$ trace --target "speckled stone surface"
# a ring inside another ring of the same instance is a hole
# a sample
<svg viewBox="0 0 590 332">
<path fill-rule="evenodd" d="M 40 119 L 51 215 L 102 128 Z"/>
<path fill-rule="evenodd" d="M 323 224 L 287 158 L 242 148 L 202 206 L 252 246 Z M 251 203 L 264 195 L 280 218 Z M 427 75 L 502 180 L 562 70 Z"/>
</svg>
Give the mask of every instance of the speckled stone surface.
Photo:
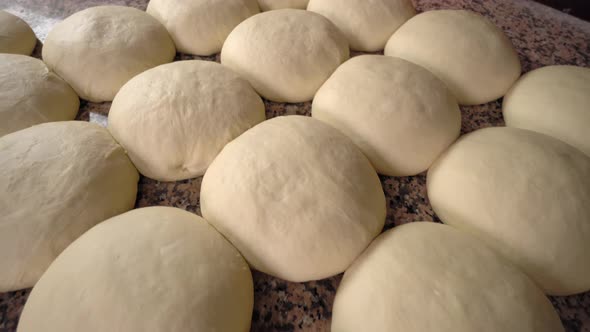
<svg viewBox="0 0 590 332">
<path fill-rule="evenodd" d="M 416 7 L 421 11 L 446 8 L 467 9 L 483 14 L 504 30 L 516 47 L 522 62 L 524 71 L 551 64 L 569 64 L 590 67 L 590 24 L 552 9 L 527 0 L 414 0 Z M 283 281 L 254 271 L 255 301 L 251 331 L 329 331 L 332 303 L 341 275 L 324 280 L 297 284 Z M 0 0 L 0 9 L 5 9 L 24 18 L 33 28 L 42 42 L 54 24 L 70 14 L 88 7 L 104 4 L 128 5 L 144 10 L 148 0 Z M 409 222 L 421 220 L 437 221 L 426 196 L 425 174 L 400 178 L 380 177 L 387 199 L 387 214 L 386 229 Z M 137 206 L 165 205 L 178 207 L 200 214 L 199 197 L 201 178 L 171 183 L 165 183 L 142 177 L 139 184 Z M 575 296 L 551 298 L 568 332 L 590 332 L 590 292 Z M 467 133 L 479 128 L 503 125 L 500 100 L 485 105 L 462 108 L 463 117 L 462 132 Z M 29 290 L 0 294 L 0 331 L 14 331 Z M 82 101 L 78 119 L 100 123 L 106 125 L 110 103 L 95 104 Z M 311 103 L 287 104 L 265 102 L 268 118 L 289 114 L 309 115 Z M 196 58 L 191 56 L 179 55 L 176 60 Z M 219 56 L 211 56 L 203 60 L 219 61 Z M 40 48 L 39 44 L 35 54 L 39 58 Z"/>
</svg>

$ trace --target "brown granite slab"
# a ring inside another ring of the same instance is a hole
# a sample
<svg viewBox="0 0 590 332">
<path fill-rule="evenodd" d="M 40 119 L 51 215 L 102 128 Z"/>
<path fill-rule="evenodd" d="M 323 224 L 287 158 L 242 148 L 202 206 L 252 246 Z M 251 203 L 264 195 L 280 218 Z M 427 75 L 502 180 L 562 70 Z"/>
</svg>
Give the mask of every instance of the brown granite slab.
<svg viewBox="0 0 590 332">
<path fill-rule="evenodd" d="M 569 64 L 590 67 L 590 24 L 545 6 L 526 0 L 413 0 L 419 11 L 445 8 L 468 9 L 483 14 L 503 29 L 517 48 L 525 72 L 541 66 L 553 64 Z M 341 276 L 307 283 L 290 283 L 254 271 L 255 302 L 252 325 L 252 331 L 329 331 L 332 304 Z M 148 0 L 0 0 L 0 9 L 5 9 L 22 17 L 33 27 L 39 39 L 43 40 L 51 27 L 65 17 L 79 10 L 92 6 L 109 3 L 145 9 Z M 426 197 L 425 174 L 412 177 L 395 178 L 382 176 L 381 180 L 387 199 L 387 214 L 386 229 L 409 222 L 421 220 L 438 221 Z M 171 183 L 161 182 L 142 177 L 139 184 L 137 206 L 165 205 L 178 207 L 200 214 L 199 197 L 201 178 Z M 575 296 L 550 298 L 568 332 L 590 332 L 590 292 Z M 503 125 L 500 100 L 485 105 L 463 108 L 462 134 L 479 128 Z M 0 332 L 14 331 L 29 290 L 0 294 Z M 110 103 L 96 104 L 83 101 L 77 118 L 106 125 Z M 310 103 L 288 104 L 276 103 L 265 101 L 267 118 L 290 114 L 310 115 Z M 177 60 L 191 59 L 195 57 L 178 54 Z M 218 55 L 203 60 L 219 61 Z M 39 47 L 35 54 L 39 57 Z"/>
</svg>

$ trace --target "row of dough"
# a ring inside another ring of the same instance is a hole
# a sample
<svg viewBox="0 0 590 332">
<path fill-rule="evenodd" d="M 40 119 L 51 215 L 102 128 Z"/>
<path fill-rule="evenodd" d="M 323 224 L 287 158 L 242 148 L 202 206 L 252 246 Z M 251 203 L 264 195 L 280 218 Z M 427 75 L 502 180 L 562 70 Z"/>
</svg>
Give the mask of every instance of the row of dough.
<svg viewBox="0 0 590 332">
<path fill-rule="evenodd" d="M 124 85 L 115 98 L 109 114 L 109 129 L 126 150 L 141 173 L 154 179 L 172 181 L 200 176 L 225 144 L 265 118 L 263 101 L 245 80 L 221 65 L 203 61 L 182 61 L 156 67 L 139 74 Z M 313 116 L 337 128 L 349 136 L 362 149 L 378 172 L 385 175 L 404 176 L 417 174 L 427 169 L 438 156 L 458 137 L 461 123 L 460 111 L 455 99 L 442 82 L 425 69 L 399 58 L 374 55 L 362 55 L 343 63 L 320 88 L 312 104 Z M 590 155 L 590 136 L 586 128 L 590 120 L 586 107 L 590 101 L 590 69 L 570 66 L 550 66 L 530 72 L 517 82 L 504 99 L 504 115 L 507 125 L 542 132 L 563 140 Z M 79 100 L 70 87 L 39 60 L 19 55 L 0 54 L 0 136 L 42 122 L 74 119 L 78 110 Z M 396 149 L 390 149 L 391 142 L 395 142 Z M 163 141 L 160 135 L 169 138 Z"/>
<path fill-rule="evenodd" d="M 209 1 L 205 0 L 186 2 L 182 5 L 172 2 L 156 1 L 151 6 L 156 9 L 150 10 L 170 31 L 179 51 L 188 53 L 201 54 L 198 50 L 206 49 L 208 44 L 212 44 L 216 37 L 221 34 L 219 45 L 213 47 L 219 52 L 220 46 L 227 35 L 240 21 L 260 11 L 252 1 Z M 36 45 L 37 40 L 33 29 L 22 19 L 4 10 L 0 10 L 0 35 L 4 38 L 0 39 L 0 53 L 31 55 Z M 286 8 L 306 9 L 309 0 L 259 0 L 258 4 L 261 10 L 265 11 Z M 183 49 L 182 42 L 184 35 L 193 33 L 191 45 L 187 47 L 193 51 Z M 169 22 L 171 17 L 180 22 Z M 195 35 L 204 38 L 194 38 Z M 158 12 L 165 11 L 165 15 Z M 216 32 L 211 34 L 212 29 Z"/>
<path fill-rule="evenodd" d="M 382 229 L 385 217 L 385 199 L 380 182 L 370 162 L 351 140 L 337 130 L 312 117 L 286 116 L 262 122 L 227 144 L 206 171 L 201 188 L 200 203 L 203 216 L 231 242 L 257 270 L 291 281 L 305 281 L 325 278 L 344 271 Z M 477 235 L 520 267 L 548 293 L 560 295 L 579 293 L 590 289 L 589 278 L 590 227 L 587 221 L 590 211 L 590 158 L 570 145 L 545 135 L 522 129 L 502 127 L 478 130 L 461 138 L 442 155 L 428 171 L 428 196 L 435 211 L 444 222 L 467 230 Z M 32 286 L 55 257 L 72 241 L 89 228 L 107 218 L 131 209 L 134 205 L 138 174 L 123 150 L 103 127 L 83 122 L 54 122 L 34 126 L 0 138 L 0 207 L 4 214 L 1 223 L 2 264 L 12 267 L 0 273 L 0 290 L 12 290 Z"/>
<path fill-rule="evenodd" d="M 33 289 L 23 310 L 18 328 L 18 332 L 55 331 L 164 331 L 249 331 L 253 305 L 253 282 L 248 266 L 237 250 L 202 218 L 179 209 L 164 207 L 151 207 L 134 210 L 103 222 L 88 231 L 68 247 L 52 264 Z M 443 225 L 427 222 L 419 222 L 397 227 L 380 235 L 346 272 L 336 294 L 331 330 L 336 332 L 369 330 L 377 332 L 398 329 L 409 332 L 436 331 L 450 332 L 465 331 L 546 332 L 563 331 L 559 318 L 546 297 L 530 279 L 498 254 L 467 234 Z"/>
<path fill-rule="evenodd" d="M 342 6 L 331 0 L 312 0 L 308 7 L 321 14 L 303 10 L 287 9 L 258 13 L 258 6 L 254 0 L 198 1 L 189 5 L 169 1 L 151 0 L 147 10 L 152 16 L 136 9 L 116 6 L 93 7 L 74 14 L 56 25 L 49 33 L 42 51 L 44 60 L 50 68 L 70 84 L 81 98 L 96 102 L 110 101 L 122 85 L 134 76 L 152 67 L 172 61 L 176 49 L 187 52 L 185 45 L 204 47 L 209 54 L 221 51 L 221 62 L 245 77 L 264 98 L 280 102 L 301 102 L 311 100 L 318 89 L 337 67 L 349 57 L 349 45 L 356 50 L 357 41 L 376 44 L 361 50 L 377 50 L 385 48 L 385 54 L 400 57 L 425 67 L 444 81 L 462 104 L 481 104 L 501 97 L 520 74 L 520 65 L 516 53 L 502 31 L 482 17 L 473 13 L 449 10 L 433 11 L 414 16 L 415 11 L 410 2 L 406 0 L 368 2 L 357 0 Z"/>
</svg>

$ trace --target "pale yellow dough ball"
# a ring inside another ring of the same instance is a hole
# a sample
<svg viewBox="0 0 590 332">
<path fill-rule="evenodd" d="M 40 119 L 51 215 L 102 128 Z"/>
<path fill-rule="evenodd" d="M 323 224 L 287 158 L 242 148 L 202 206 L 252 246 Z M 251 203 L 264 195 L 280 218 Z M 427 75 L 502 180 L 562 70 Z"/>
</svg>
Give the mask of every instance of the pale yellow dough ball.
<svg viewBox="0 0 590 332">
<path fill-rule="evenodd" d="M 518 266 L 550 295 L 568 295 L 590 290 L 590 228 L 590 158 L 575 148 L 555 138 L 528 130 L 505 127 L 497 127 L 478 130 L 462 137 L 441 156 L 429 170 L 427 180 L 428 197 L 434 210 L 443 222 L 467 231 L 477 236 Z"/>
<path fill-rule="evenodd" d="M 20 18 L 3 10 L 0 10 L 0 53 L 18 54 L 25 55 L 30 55 L 33 51 L 36 45 L 37 40 L 34 32 L 26 22 Z"/>
<path fill-rule="evenodd" d="M 0 137 L 0 260 L 0 264 L 11 268 L 0 269 L 0 292 L 9 291 L 32 287 L 51 263 L 70 243 L 99 222 L 134 208 L 137 190 L 138 173 L 121 146 L 117 143 L 106 129 L 96 124 L 79 121 L 64 121 L 40 124 Z"/>
<path fill-rule="evenodd" d="M 394 331 L 415 332 L 435 331 L 442 332 L 564 332 L 559 317 L 549 301 L 533 281 L 499 254 L 468 234 L 444 225 L 427 222 L 415 222 L 396 227 L 382 234 L 372 243 L 345 273 L 336 293 L 331 328 L 332 332 L 355 332 L 359 331 L 386 332 Z"/>
<path fill-rule="evenodd" d="M 79 99 L 73 89 L 63 80 L 54 73 L 50 71 L 42 61 L 28 56 L 12 54 L 0 54 L 0 136 L 41 123 L 56 121 L 72 120 L 76 117 L 79 106 Z"/>
<path fill-rule="evenodd" d="M 461 105 L 473 105 L 486 103 L 502 97 L 519 77 L 521 72 L 521 65 L 515 49 L 503 31 L 486 18 L 476 13 L 463 10 L 433 10 L 416 15 L 399 28 L 390 38 L 385 48 L 385 55 L 399 57 L 415 63 L 427 69 L 440 78 L 456 96 Z"/>
<path fill-rule="evenodd" d="M 135 8 L 116 6 L 99 6 L 89 8 L 73 14 L 58 24 L 49 32 L 42 50 L 43 59 L 48 67 L 69 83 L 81 98 L 93 102 L 111 101 L 120 88 L 132 77 L 152 67 L 172 61 L 175 55 L 175 46 L 164 26 L 148 14 Z"/>
<path fill-rule="evenodd" d="M 220 234 L 201 217 L 179 209 L 168 207 L 149 207 L 135 210 L 110 219 L 94 227 L 69 246 L 56 260 L 33 289 L 24 308 L 18 327 L 19 332 L 53 331 L 70 332 L 99 332 L 106 331 L 151 332 L 171 331 L 182 332 L 207 331 L 228 331 L 249 332 L 253 303 L 253 284 L 250 270 L 239 252 Z"/>
</svg>

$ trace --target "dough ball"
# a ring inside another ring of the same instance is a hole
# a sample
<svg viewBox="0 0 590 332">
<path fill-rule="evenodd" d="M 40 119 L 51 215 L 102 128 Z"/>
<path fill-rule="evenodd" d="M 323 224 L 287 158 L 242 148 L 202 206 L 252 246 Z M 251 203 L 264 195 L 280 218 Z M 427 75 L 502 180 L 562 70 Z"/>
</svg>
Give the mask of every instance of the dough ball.
<svg viewBox="0 0 590 332">
<path fill-rule="evenodd" d="M 385 55 L 399 57 L 423 66 L 443 80 L 455 95 L 460 104 L 467 105 L 483 104 L 502 97 L 519 77 L 521 68 L 518 56 L 510 41 L 501 30 L 481 15 L 463 10 L 436 10 L 422 13 L 410 19 L 392 35 L 385 48 Z"/>
<path fill-rule="evenodd" d="M 564 331 L 559 318 L 551 304 L 540 289 L 523 273 L 495 252 L 467 234 L 447 226 L 428 222 L 416 222 L 397 227 L 379 236 L 345 273 L 337 292 L 333 309 L 332 332 L 357 331 L 393 331 L 416 332 L 432 331 L 447 332 L 553 332 Z"/>
<path fill-rule="evenodd" d="M 242 21 L 260 11 L 256 0 L 151 0 L 147 8 L 147 13 L 153 16 L 165 26 L 174 41 L 179 52 L 202 55 L 209 55 L 220 52 L 224 41 L 232 30 Z"/>
<path fill-rule="evenodd" d="M 302 10 L 292 9 L 281 9 L 258 14 L 242 22 L 231 32 L 223 46 L 221 54 L 221 63 L 234 70 L 239 74 L 248 79 L 257 92 L 267 99 L 278 102 L 302 102 L 311 100 L 318 89 L 340 64 L 349 58 L 348 45 L 345 38 L 329 20 L 318 14 Z"/>
<path fill-rule="evenodd" d="M 416 12 L 410 0 L 375 0 L 371 1 L 363 0 L 310 0 L 308 10 L 314 12 L 321 14 L 331 20 L 343 33 L 346 37 L 352 49 L 360 51 L 372 52 L 382 50 L 393 33 L 405 22 L 417 13 Z"/>
<path fill-rule="evenodd" d="M 36 45 L 37 40 L 34 32 L 28 24 L 20 18 L 0 9 L 0 53 L 4 53 L 28 55 L 31 55 Z"/>
<path fill-rule="evenodd" d="M 435 162 L 428 173 L 427 184 L 428 196 L 435 212 L 444 222 L 475 234 L 517 264 L 550 295 L 567 295 L 590 290 L 590 228 L 590 158 L 574 148 L 558 140 L 545 135 L 522 129 L 500 127 L 479 130 L 462 137 Z"/>
<path fill-rule="evenodd" d="M 69 121 L 42 124 L 0 137 L 0 210 L 2 214 L 0 221 L 0 263 L 8 268 L 0 269 L 0 293 L 33 286 L 37 280 L 59 253 L 84 232 L 99 222 L 133 208 L 137 191 L 138 173 L 120 146 L 115 141 L 105 128 L 87 122 Z"/>
<path fill-rule="evenodd" d="M 48 69 L 42 61 L 28 56 L 9 54 L 0 54 L 0 136 L 41 123 L 56 121 L 73 120 L 76 116 L 79 106 L 78 96 L 68 84 Z"/>
<path fill-rule="evenodd" d="M 559 139 L 576 147 L 590 157 L 590 106 L 590 68 L 586 68 L 571 66 L 548 66 L 530 72 L 525 75 L 512 87 L 503 100 L 503 113 L 507 126 L 527 129 L 543 133 Z"/>
<path fill-rule="evenodd" d="M 288 8 L 301 9 L 305 10 L 307 8 L 309 0 L 258 0 L 259 5 L 261 10 L 265 11 L 281 9 Z"/>
<path fill-rule="evenodd" d="M 167 331 L 249 331 L 253 304 L 253 285 L 251 273 L 246 263 L 237 250 L 203 219 L 183 210 L 167 207 L 151 207 L 134 210 L 110 219 L 94 227 L 73 243 L 59 256 L 35 286 L 24 308 L 19 325 L 19 332 L 48 331 L 74 332 L 83 331 L 126 331 L 130 332 Z"/>
<path fill-rule="evenodd" d="M 94 102 L 111 101 L 119 89 L 132 77 L 152 67 L 172 61 L 175 55 L 175 50 L 173 42 L 165 28 L 155 19 L 144 12 L 134 8 L 118 6 L 99 6 L 83 10 L 72 15 L 56 25 L 48 34 L 42 51 L 43 59 L 48 67 L 69 83 L 81 98 Z"/>
<path fill-rule="evenodd" d="M 316 94 L 312 106 L 313 117 L 326 122 L 349 136 L 361 149 L 379 173 L 394 176 L 415 175 L 427 169 L 433 162 L 459 135 L 461 123 L 461 114 L 455 98 L 442 82 L 427 70 L 402 59 L 377 55 L 364 55 L 353 58 L 340 66 Z"/>
<path fill-rule="evenodd" d="M 325 278 L 344 271 L 382 229 L 385 218 L 385 200 L 379 179 L 366 158 L 351 141 L 339 132 L 318 120 L 302 116 L 283 116 L 266 121 L 246 132 L 225 147 L 206 172 L 201 188 L 201 209 L 203 216 L 233 243 L 255 269 L 286 280 L 298 282 Z"/>
<path fill-rule="evenodd" d="M 174 181 L 202 176 L 209 165 L 225 145 L 251 127 L 265 120 L 265 110 L 263 102 L 246 80 L 219 64 L 206 61 L 193 60 L 176 62 L 151 69 L 135 77 L 124 85 L 114 100 L 109 113 L 108 126 L 115 139 L 125 148 L 131 159 L 141 173 L 151 178 L 163 181 Z"/>
</svg>

